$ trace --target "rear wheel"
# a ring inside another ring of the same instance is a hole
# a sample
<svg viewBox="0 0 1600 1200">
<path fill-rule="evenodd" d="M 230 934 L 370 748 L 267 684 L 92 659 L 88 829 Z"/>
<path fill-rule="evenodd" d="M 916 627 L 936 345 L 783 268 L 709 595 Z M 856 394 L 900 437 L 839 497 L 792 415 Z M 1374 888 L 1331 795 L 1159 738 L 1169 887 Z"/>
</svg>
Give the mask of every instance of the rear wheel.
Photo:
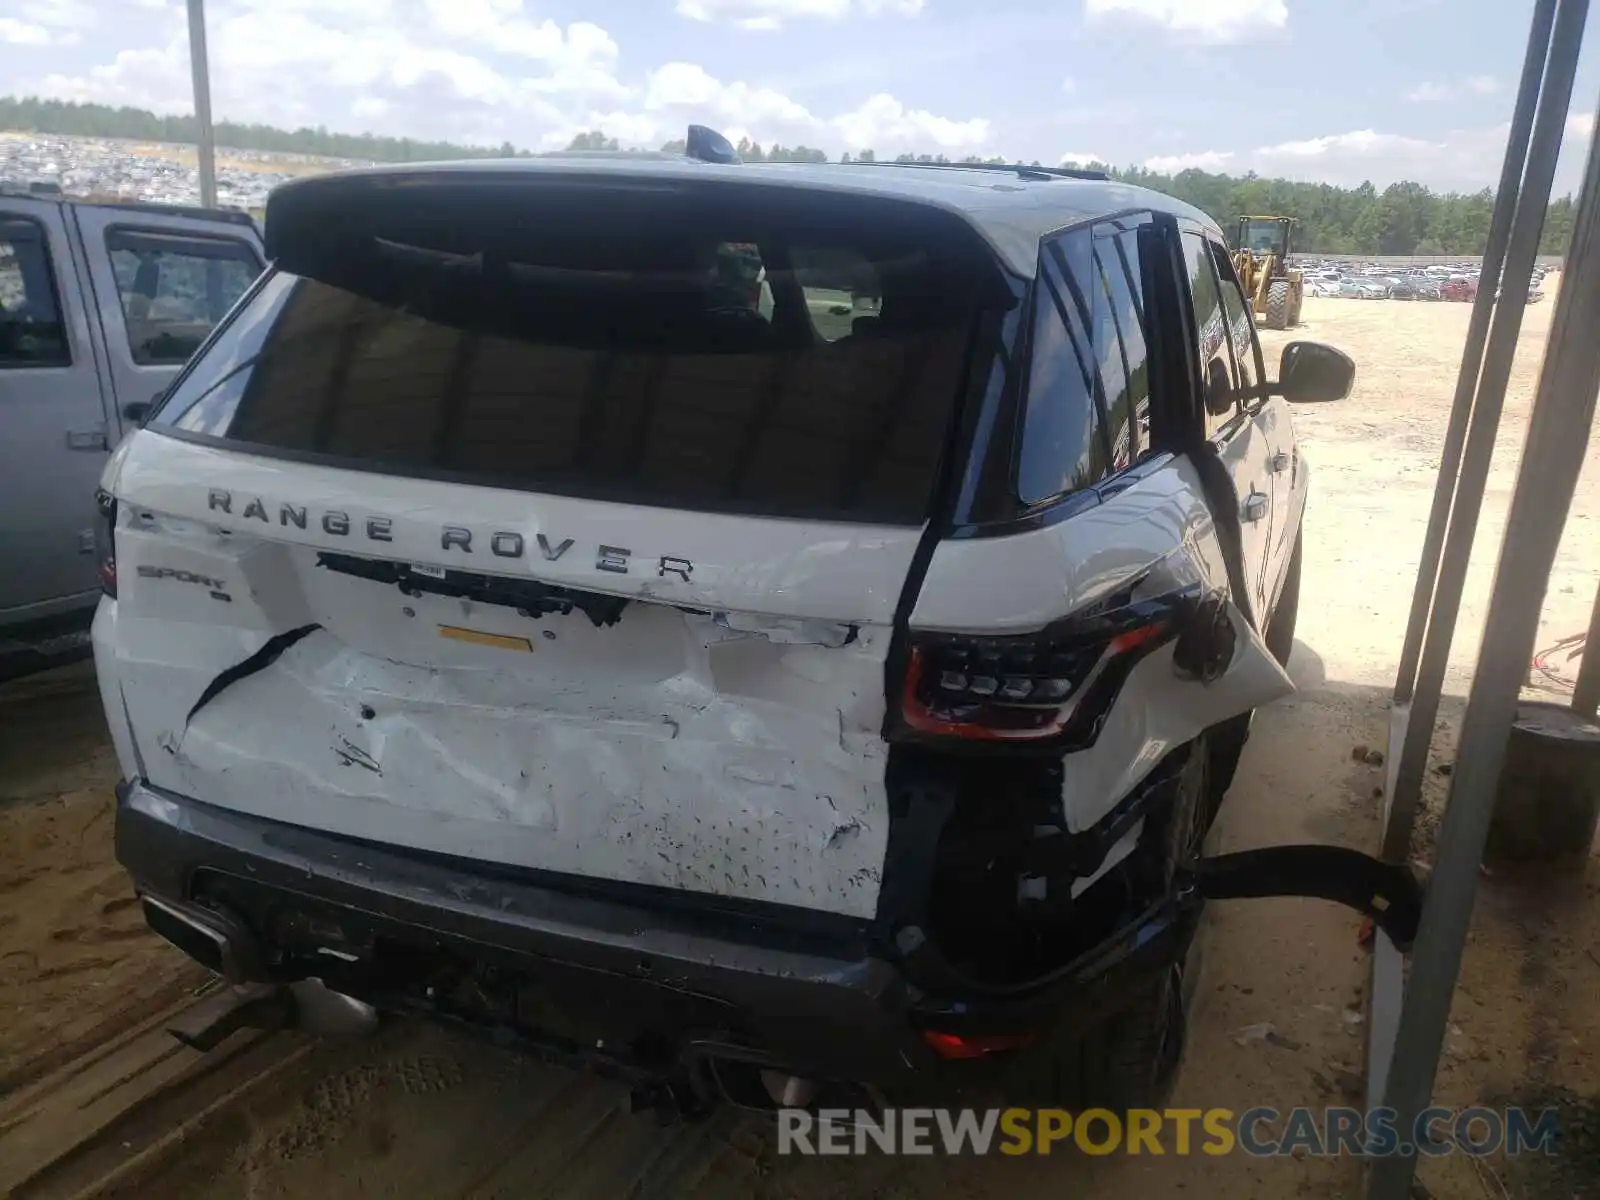
<svg viewBox="0 0 1600 1200">
<path fill-rule="evenodd" d="M 1268 284 L 1265 319 L 1266 326 L 1273 330 L 1282 330 L 1287 328 L 1289 324 L 1290 284 L 1288 280 L 1276 280 Z"/>
</svg>

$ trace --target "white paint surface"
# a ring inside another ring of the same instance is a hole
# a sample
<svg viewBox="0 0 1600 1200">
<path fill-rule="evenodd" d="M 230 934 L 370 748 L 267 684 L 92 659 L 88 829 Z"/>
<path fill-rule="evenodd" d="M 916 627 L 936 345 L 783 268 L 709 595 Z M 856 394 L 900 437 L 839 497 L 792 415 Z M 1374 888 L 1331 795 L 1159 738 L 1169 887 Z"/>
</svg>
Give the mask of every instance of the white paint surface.
<svg viewBox="0 0 1600 1200">
<path fill-rule="evenodd" d="M 97 661 L 119 755 L 130 774 L 135 736 L 151 783 L 225 808 L 355 837 L 568 874 L 786 904 L 867 919 L 875 913 L 888 827 L 883 671 L 893 614 L 919 531 L 674 512 L 342 471 L 228 453 L 146 433 L 128 441 L 106 482 L 119 497 L 119 601 L 104 601 L 94 629 Z M 1038 629 L 1149 571 L 1217 586 L 1226 572 L 1195 473 L 1180 459 L 1090 512 L 1035 534 L 941 544 L 912 620 L 915 627 L 1005 633 Z M 1239 641 L 1233 667 L 1212 685 L 1178 679 L 1167 647 L 1135 668 L 1093 749 L 1067 756 L 1062 800 L 1071 830 L 1096 823 L 1170 750 L 1215 723 L 1293 690 L 1237 609 L 1230 610 Z M 516 575 L 635 599 L 615 625 L 597 629 L 583 613 L 535 618 L 453 597 L 414 595 L 317 566 L 319 549 Z M 465 561 L 439 544 L 442 524 L 520 532 L 529 546 L 574 540 L 567 555 Z M 187 718 L 207 683 L 279 633 L 314 623 L 321 628 Z M 635 564 L 674 554 L 695 564 L 689 580 L 644 570 L 619 575 L 597 569 L 596 546 L 627 546 Z M 391 538 L 381 543 L 319 529 L 320 510 L 343 511 L 358 531 L 370 515 L 389 518 Z M 467 643 L 441 636 L 442 625 L 527 639 L 528 652 Z M 138 575 L 141 563 L 207 576 L 222 588 Z M 236 497 L 231 515 L 210 508 L 208 491 L 221 486 Z M 282 503 L 309 507 L 308 529 L 277 517 Z M 243 517 L 240 497 L 260 497 L 267 519 Z M 125 697 L 133 730 L 116 713 Z"/>
</svg>

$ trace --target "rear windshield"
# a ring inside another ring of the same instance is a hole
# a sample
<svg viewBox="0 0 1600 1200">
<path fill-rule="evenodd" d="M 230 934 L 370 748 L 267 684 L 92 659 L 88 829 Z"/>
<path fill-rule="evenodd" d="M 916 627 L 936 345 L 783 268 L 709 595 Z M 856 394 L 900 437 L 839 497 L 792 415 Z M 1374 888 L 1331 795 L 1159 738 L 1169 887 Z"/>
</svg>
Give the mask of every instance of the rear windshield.
<svg viewBox="0 0 1600 1200">
<path fill-rule="evenodd" d="M 992 263 L 910 221 L 790 219 L 709 210 L 678 218 L 666 205 L 645 221 L 459 219 L 349 231 L 280 262 L 177 385 L 151 424 L 260 451 L 376 470 L 679 508 L 906 524 L 924 520 L 977 323 L 991 295 Z"/>
</svg>

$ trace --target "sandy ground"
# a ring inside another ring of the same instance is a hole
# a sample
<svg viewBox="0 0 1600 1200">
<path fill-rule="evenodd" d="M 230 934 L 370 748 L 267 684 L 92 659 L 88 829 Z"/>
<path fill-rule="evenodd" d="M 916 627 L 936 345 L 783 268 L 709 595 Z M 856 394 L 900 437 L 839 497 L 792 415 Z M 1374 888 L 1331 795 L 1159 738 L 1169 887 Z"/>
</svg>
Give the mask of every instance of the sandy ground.
<svg viewBox="0 0 1600 1200">
<path fill-rule="evenodd" d="M 88 663 L 0 688 L 0 1097 L 64 1063 L 128 1024 L 172 1002 L 205 978 L 200 968 L 191 968 L 147 930 L 126 878 L 112 859 L 110 792 L 117 772 Z"/>
<path fill-rule="evenodd" d="M 274 1081 L 182 1129 L 179 1149 L 149 1158 L 119 1194 L 182 1197 L 359 1196 L 1052 1197 L 1357 1197 L 1360 1171 L 1350 1160 L 1146 1157 L 1093 1159 L 1067 1154 L 1019 1161 L 837 1160 L 778 1158 L 767 1124 L 732 1112 L 696 1126 L 665 1128 L 630 1114 L 620 1090 L 430 1029 L 397 1024 L 367 1043 L 310 1046 L 284 1038 Z M 1295 674 L 1300 694 L 1261 713 L 1221 822 L 1223 849 L 1306 839 L 1375 846 L 1382 769 L 1352 759 L 1353 747 L 1384 745 L 1387 703 L 1468 313 L 1466 306 L 1309 299 L 1299 336 L 1341 344 L 1359 361 L 1359 387 L 1347 402 L 1295 411 L 1313 473 Z M 89 677 L 79 670 L 0 692 L 0 1072 L 0 1164 L 31 1128 L 5 1124 L 5 1093 L 196 981 L 175 955 L 142 935 L 110 858 L 106 809 L 113 772 Z M 1485 878 L 1439 1084 L 1440 1103 L 1558 1103 L 1578 1136 L 1557 1163 L 1444 1161 L 1423 1166 L 1424 1195 L 1552 1200 L 1600 1195 L 1596 989 L 1600 981 L 1600 871 L 1528 880 L 1501 871 Z M 1191 1045 L 1173 1104 L 1197 1107 L 1348 1103 L 1359 1098 L 1365 965 L 1352 915 L 1320 902 L 1272 901 L 1219 905 Z M 1548 302 L 1529 310 L 1449 682 L 1437 761 L 1448 762 L 1549 315 Z M 1600 500 L 1592 452 L 1547 602 L 1541 646 L 1585 629 L 1594 580 Z M 138 1154 L 157 1135 L 130 1120 L 103 1135 L 92 1154 L 40 1175 L 15 1195 L 74 1195 L 89 1166 Z M 1437 810 L 1450 781 L 1430 771 L 1430 806 Z M 1267 334 L 1269 359 L 1288 337 Z"/>
</svg>

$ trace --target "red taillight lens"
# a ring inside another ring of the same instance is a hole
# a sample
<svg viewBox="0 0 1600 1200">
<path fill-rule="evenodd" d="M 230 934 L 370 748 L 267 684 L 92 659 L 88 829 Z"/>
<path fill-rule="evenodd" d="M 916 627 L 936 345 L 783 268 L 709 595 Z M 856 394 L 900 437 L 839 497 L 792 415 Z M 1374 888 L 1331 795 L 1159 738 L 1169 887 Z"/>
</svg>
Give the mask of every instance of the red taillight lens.
<svg viewBox="0 0 1600 1200">
<path fill-rule="evenodd" d="M 1028 741 L 1069 737 L 1072 727 L 1096 728 L 1133 664 L 1158 645 L 1176 635 L 1183 599 L 1175 596 L 1162 603 L 1144 603 L 1111 613 L 1100 611 L 1079 620 L 1063 622 L 1030 638 L 994 638 L 939 634 L 913 634 L 900 706 L 904 727 L 917 733 L 982 741 Z"/>
<path fill-rule="evenodd" d="M 976 1035 L 963 1035 L 925 1029 L 922 1035 L 925 1042 L 940 1058 L 948 1060 L 967 1060 L 980 1058 L 993 1053 L 1022 1048 L 1032 1044 L 1038 1035 L 1032 1033 Z"/>
<path fill-rule="evenodd" d="M 96 506 L 103 522 L 103 555 L 99 564 L 99 576 L 101 588 L 104 594 L 112 598 L 117 598 L 117 568 L 114 543 L 117 503 L 115 497 L 103 489 L 97 489 L 95 495 Z"/>
</svg>

